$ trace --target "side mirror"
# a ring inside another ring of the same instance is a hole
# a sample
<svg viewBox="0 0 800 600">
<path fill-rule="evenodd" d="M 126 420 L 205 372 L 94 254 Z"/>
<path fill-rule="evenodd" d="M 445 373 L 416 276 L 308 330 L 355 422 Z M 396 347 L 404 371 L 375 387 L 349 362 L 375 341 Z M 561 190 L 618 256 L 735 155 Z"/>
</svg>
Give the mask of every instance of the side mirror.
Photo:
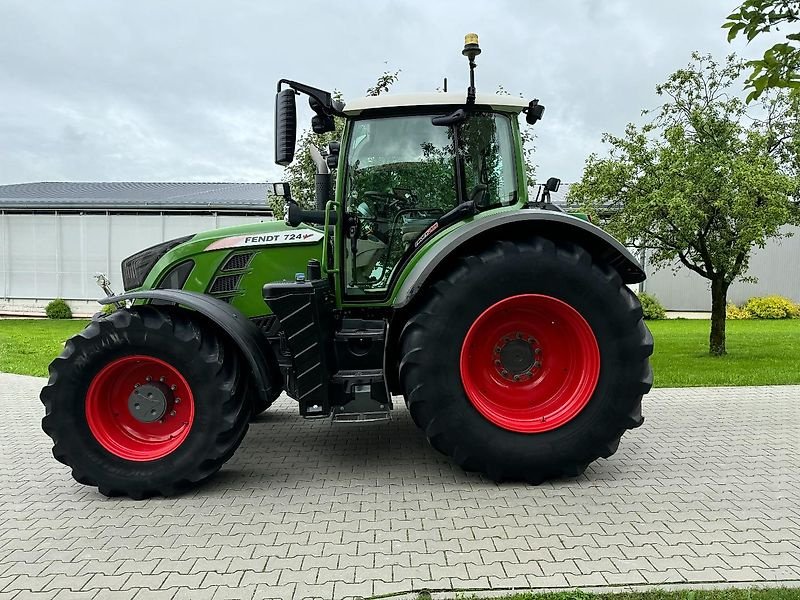
<svg viewBox="0 0 800 600">
<path fill-rule="evenodd" d="M 526 115 L 526 122 L 531 125 L 535 124 L 538 121 L 542 118 L 545 110 L 545 106 L 539 104 L 539 99 L 535 99 L 530 101 L 529 105 L 524 111 Z"/>
<path fill-rule="evenodd" d="M 549 192 L 557 192 L 560 186 L 561 182 L 560 178 L 550 177 L 546 182 L 544 186 L 545 190 Z"/>
<path fill-rule="evenodd" d="M 275 120 L 275 163 L 282 166 L 287 166 L 293 161 L 295 150 L 297 125 L 295 91 L 290 87 L 276 93 Z"/>
<path fill-rule="evenodd" d="M 285 202 L 291 203 L 294 202 L 292 198 L 291 193 L 290 184 L 287 182 L 277 182 L 272 184 L 273 189 L 273 193 L 275 196 L 283 198 Z"/>
<path fill-rule="evenodd" d="M 284 202 L 284 220 L 287 224 L 291 224 L 290 219 L 293 214 L 293 211 L 298 208 L 296 203 L 291 195 L 290 183 L 286 182 L 277 182 L 272 183 L 273 193 L 276 197 L 282 198 Z"/>
</svg>

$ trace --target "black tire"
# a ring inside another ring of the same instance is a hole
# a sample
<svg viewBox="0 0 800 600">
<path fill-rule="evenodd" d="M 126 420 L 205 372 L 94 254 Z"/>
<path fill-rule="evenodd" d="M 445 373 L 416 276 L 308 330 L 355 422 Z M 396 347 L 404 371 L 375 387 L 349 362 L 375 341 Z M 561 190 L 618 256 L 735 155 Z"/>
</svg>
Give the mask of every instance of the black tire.
<svg viewBox="0 0 800 600">
<path fill-rule="evenodd" d="M 43 430 L 54 440 L 53 454 L 57 460 L 71 467 L 74 479 L 83 484 L 96 487 L 106 496 L 126 495 L 137 500 L 156 495 L 175 495 L 212 476 L 233 454 L 247 431 L 252 408 L 244 393 L 246 377 L 240 372 L 238 356 L 215 332 L 184 310 L 147 306 L 117 311 L 92 321 L 82 332 L 68 340 L 62 353 L 51 364 L 49 381 L 40 394 L 46 413 L 42 422 Z M 111 363 L 135 355 L 142 355 L 169 363 L 185 380 L 193 395 L 194 416 L 187 435 L 178 446 L 163 457 L 152 460 L 129 460 L 107 450 L 94 435 L 87 421 L 87 391 L 100 370 Z"/>
<path fill-rule="evenodd" d="M 400 382 L 413 420 L 425 433 L 430 443 L 466 470 L 482 472 L 495 481 L 516 480 L 538 483 L 550 478 L 579 475 L 595 459 L 613 455 L 625 430 L 642 425 L 641 400 L 653 385 L 649 358 L 653 349 L 652 337 L 644 324 L 639 301 L 610 266 L 593 260 L 588 252 L 576 244 L 538 237 L 523 241 L 497 241 L 485 247 L 472 256 L 462 257 L 435 283 L 423 291 L 415 311 L 402 330 L 400 341 Z M 522 433 L 502 428 L 483 416 L 471 402 L 462 382 L 460 366 L 461 345 L 472 324 L 485 309 L 506 298 L 523 294 L 547 295 L 567 303 L 583 317 L 595 336 L 600 357 L 599 378 L 588 402 L 571 420 L 552 430 L 535 433 Z"/>
</svg>

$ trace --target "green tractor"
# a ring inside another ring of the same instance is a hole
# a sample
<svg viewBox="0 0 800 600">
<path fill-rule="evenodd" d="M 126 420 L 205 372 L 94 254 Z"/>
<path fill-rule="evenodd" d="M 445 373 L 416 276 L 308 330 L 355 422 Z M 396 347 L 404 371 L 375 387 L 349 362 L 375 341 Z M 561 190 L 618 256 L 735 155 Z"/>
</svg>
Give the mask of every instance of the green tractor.
<svg viewBox="0 0 800 600">
<path fill-rule="evenodd" d="M 147 248 L 121 262 L 125 293 L 115 296 L 106 284 L 103 302 L 116 310 L 96 316 L 50 365 L 50 379 L 40 394 L 46 410 L 42 428 L 52 438 L 54 458 L 71 467 L 74 479 L 106 494 L 137 498 L 176 494 L 210 477 L 236 452 L 253 416 L 267 410 L 283 391 L 297 401 L 301 417 L 361 422 L 389 418 L 396 398 L 402 395 L 412 418 L 434 447 L 466 470 L 482 472 L 492 479 L 539 483 L 549 478 L 580 475 L 591 461 L 614 454 L 625 431 L 642 424 L 641 399 L 651 388 L 652 337 L 644 324 L 640 304 L 627 285 L 645 280 L 643 269 L 625 247 L 581 215 L 567 214 L 548 201 L 559 180 L 549 179 L 535 199 L 528 197 L 518 119 L 521 113 L 530 125 L 542 117 L 544 106 L 511 96 L 475 94 L 474 76 L 477 36 L 469 35 L 463 52 L 471 67 L 467 95 L 447 93 L 371 97 L 342 104 L 325 91 L 284 79 L 278 83 L 275 118 L 275 162 L 285 166 L 293 161 L 296 141 L 296 97 L 305 94 L 313 111 L 312 128 L 317 134 L 334 130 L 334 117 L 346 120 L 341 143 L 331 143 L 325 153 L 311 149 L 316 167 L 316 209 L 306 210 L 293 201 L 287 184 L 274 185 L 286 202 L 286 219 L 203 232 Z"/>
</svg>

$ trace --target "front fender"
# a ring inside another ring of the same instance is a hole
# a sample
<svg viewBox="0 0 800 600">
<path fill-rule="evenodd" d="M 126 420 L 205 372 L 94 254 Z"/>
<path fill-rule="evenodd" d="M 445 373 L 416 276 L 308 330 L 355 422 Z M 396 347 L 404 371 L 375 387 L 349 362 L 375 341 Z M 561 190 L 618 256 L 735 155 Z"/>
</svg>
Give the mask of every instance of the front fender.
<svg viewBox="0 0 800 600">
<path fill-rule="evenodd" d="M 646 275 L 638 260 L 619 241 L 602 229 L 580 218 L 559 211 L 536 209 L 523 209 L 496 213 L 475 219 L 443 234 L 409 270 L 394 296 L 393 306 L 399 308 L 408 304 L 442 262 L 470 242 L 483 238 L 498 239 L 504 236 L 518 239 L 527 235 L 543 235 L 555 240 L 566 239 L 580 244 L 595 257 L 608 263 L 619 273 L 626 284 L 637 283 L 645 280 Z"/>
<path fill-rule="evenodd" d="M 127 293 L 101 299 L 99 303 L 105 305 L 127 300 L 136 300 L 140 299 L 164 301 L 188 308 L 201 314 L 216 324 L 222 333 L 235 343 L 250 366 L 257 392 L 265 401 L 270 402 L 280 394 L 282 381 L 277 361 L 258 327 L 247 318 L 242 312 L 225 302 L 201 293 L 170 289 L 154 289 Z"/>
</svg>

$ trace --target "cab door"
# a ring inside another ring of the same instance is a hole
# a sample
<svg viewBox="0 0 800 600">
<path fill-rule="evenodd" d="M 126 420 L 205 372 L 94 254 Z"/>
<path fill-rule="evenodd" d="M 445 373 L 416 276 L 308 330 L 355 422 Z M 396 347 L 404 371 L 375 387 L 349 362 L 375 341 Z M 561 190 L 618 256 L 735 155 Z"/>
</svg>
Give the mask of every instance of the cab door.
<svg viewBox="0 0 800 600">
<path fill-rule="evenodd" d="M 383 297 L 387 294 L 393 272 L 403 256 L 423 231 L 458 203 L 454 134 L 452 128 L 433 125 L 429 114 L 355 120 L 351 125 L 345 166 L 343 203 L 345 213 L 356 217 L 350 220 L 354 225 L 343 231 L 343 263 L 341 267 L 344 296 L 351 300 Z"/>
</svg>

